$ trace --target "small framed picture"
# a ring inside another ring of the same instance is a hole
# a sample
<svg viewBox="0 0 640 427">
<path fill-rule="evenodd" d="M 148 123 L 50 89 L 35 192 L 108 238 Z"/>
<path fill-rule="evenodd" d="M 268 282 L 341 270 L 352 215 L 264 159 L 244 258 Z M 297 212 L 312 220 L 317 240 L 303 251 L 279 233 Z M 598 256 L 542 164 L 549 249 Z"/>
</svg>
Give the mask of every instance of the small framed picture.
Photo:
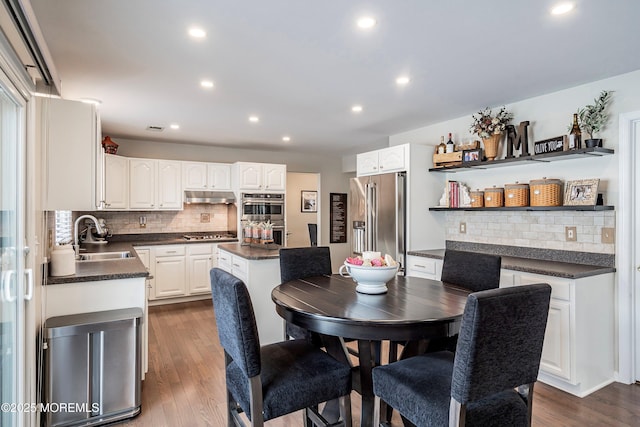
<svg viewBox="0 0 640 427">
<path fill-rule="evenodd" d="M 301 193 L 301 212 L 317 212 L 317 191 L 306 191 L 302 190 Z"/>
<path fill-rule="evenodd" d="M 592 205 L 596 205 L 598 191 L 599 179 L 586 179 L 580 180 L 567 181 L 565 188 L 564 205 L 571 206 Z"/>
<path fill-rule="evenodd" d="M 482 148 L 474 148 L 476 149 L 463 150 L 462 161 L 462 163 L 466 163 L 479 162 L 483 160 L 483 152 Z"/>
</svg>

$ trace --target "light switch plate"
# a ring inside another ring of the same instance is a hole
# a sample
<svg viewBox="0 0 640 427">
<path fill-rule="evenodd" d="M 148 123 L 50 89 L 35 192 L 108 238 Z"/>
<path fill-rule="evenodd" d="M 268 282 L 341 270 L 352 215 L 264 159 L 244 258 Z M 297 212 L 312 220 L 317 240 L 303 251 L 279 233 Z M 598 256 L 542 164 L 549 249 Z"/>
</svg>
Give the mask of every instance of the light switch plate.
<svg viewBox="0 0 640 427">
<path fill-rule="evenodd" d="M 615 242 L 615 228 L 603 227 L 601 230 L 601 243 L 608 244 L 614 244 Z"/>
<path fill-rule="evenodd" d="M 459 231 L 461 234 L 465 234 L 466 232 L 466 222 L 460 222 L 459 227 Z"/>
<path fill-rule="evenodd" d="M 577 241 L 577 228 L 574 226 L 571 227 L 567 226 L 566 228 L 565 226 L 565 231 L 566 241 Z"/>
</svg>

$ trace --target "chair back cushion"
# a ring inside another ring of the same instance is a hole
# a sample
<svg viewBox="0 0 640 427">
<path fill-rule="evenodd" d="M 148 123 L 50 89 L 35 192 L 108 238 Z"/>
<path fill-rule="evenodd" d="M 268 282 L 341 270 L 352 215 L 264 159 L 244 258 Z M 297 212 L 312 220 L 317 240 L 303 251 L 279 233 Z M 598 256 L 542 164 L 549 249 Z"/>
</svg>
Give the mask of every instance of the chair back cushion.
<svg viewBox="0 0 640 427">
<path fill-rule="evenodd" d="M 238 278 L 218 268 L 213 268 L 210 273 L 212 296 L 219 338 L 222 347 L 249 379 L 257 375 L 261 372 L 260 345 L 256 321 L 252 304 L 246 285 Z"/>
<path fill-rule="evenodd" d="M 497 288 L 500 282 L 501 256 L 486 254 L 452 250 L 447 249 L 445 252 L 441 277 L 441 281 L 463 287 L 473 292 Z"/>
<path fill-rule="evenodd" d="M 309 223 L 308 226 L 309 235 L 310 239 L 310 245 L 313 246 L 317 246 L 317 224 L 313 223 Z"/>
<path fill-rule="evenodd" d="M 282 283 L 292 280 L 315 276 L 326 275 L 332 274 L 331 257 L 329 247 L 302 247 L 300 248 L 286 248 L 280 249 L 279 255 L 280 259 L 280 270 Z"/>
<path fill-rule="evenodd" d="M 465 308 L 457 345 L 451 388 L 451 396 L 463 405 L 505 390 L 537 381 L 538 373 L 549 308 L 551 288 L 548 284 L 535 284 L 490 290 L 469 294 Z"/>
</svg>

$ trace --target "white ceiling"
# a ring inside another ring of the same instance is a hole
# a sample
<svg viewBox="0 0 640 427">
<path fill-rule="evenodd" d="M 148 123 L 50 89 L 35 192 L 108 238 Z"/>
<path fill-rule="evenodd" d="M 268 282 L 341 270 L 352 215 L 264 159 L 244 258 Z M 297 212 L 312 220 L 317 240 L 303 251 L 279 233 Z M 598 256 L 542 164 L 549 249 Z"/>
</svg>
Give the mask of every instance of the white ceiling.
<svg viewBox="0 0 640 427">
<path fill-rule="evenodd" d="M 525 1 L 503 0 L 376 0 L 360 1 L 240 0 L 30 0 L 61 80 L 61 95 L 68 99 L 91 98 L 100 99 L 103 133 L 120 138 L 183 142 L 238 147 L 346 154 L 386 145 L 389 135 L 473 113 L 486 106 L 492 107 L 639 69 L 640 0 L 575 0 L 576 8 L 570 15 L 550 16 L 551 0 Z M 378 24 L 367 33 L 357 28 L 354 21 L 364 13 L 376 17 Z M 198 25 L 208 32 L 205 40 L 195 41 L 186 34 L 191 25 Z M 395 78 L 406 73 L 412 78 L 407 88 L 396 87 Z M 203 90 L 198 83 L 205 78 L 215 81 L 214 90 Z M 365 110 L 357 115 L 350 111 L 353 104 L 361 104 Z M 149 125 L 167 127 L 162 133 L 145 130 Z M 259 124 L 248 123 L 250 113 L 260 116 Z M 182 127 L 176 131 L 168 128 L 174 121 Z M 283 135 L 291 135 L 291 142 L 282 142 Z"/>
</svg>

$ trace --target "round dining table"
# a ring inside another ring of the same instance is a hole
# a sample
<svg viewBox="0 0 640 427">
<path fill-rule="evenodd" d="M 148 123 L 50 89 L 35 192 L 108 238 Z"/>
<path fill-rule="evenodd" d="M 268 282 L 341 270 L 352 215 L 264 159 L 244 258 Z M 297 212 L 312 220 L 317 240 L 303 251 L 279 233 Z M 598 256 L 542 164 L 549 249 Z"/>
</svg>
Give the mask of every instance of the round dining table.
<svg viewBox="0 0 640 427">
<path fill-rule="evenodd" d="M 379 414 L 373 390 L 372 369 L 380 362 L 379 352 L 381 341 L 417 342 L 456 335 L 459 331 L 462 315 L 469 291 L 438 281 L 422 278 L 398 276 L 387 284 L 388 291 L 382 294 L 372 295 L 359 293 L 355 290 L 357 284 L 351 279 L 336 275 L 326 275 L 294 280 L 276 286 L 271 293 L 278 314 L 287 321 L 317 334 L 326 350 L 339 360 L 350 363 L 342 338 L 356 339 L 358 343 L 358 368 L 354 373 L 353 387 L 362 396 L 361 426 L 377 426 Z"/>
</svg>

